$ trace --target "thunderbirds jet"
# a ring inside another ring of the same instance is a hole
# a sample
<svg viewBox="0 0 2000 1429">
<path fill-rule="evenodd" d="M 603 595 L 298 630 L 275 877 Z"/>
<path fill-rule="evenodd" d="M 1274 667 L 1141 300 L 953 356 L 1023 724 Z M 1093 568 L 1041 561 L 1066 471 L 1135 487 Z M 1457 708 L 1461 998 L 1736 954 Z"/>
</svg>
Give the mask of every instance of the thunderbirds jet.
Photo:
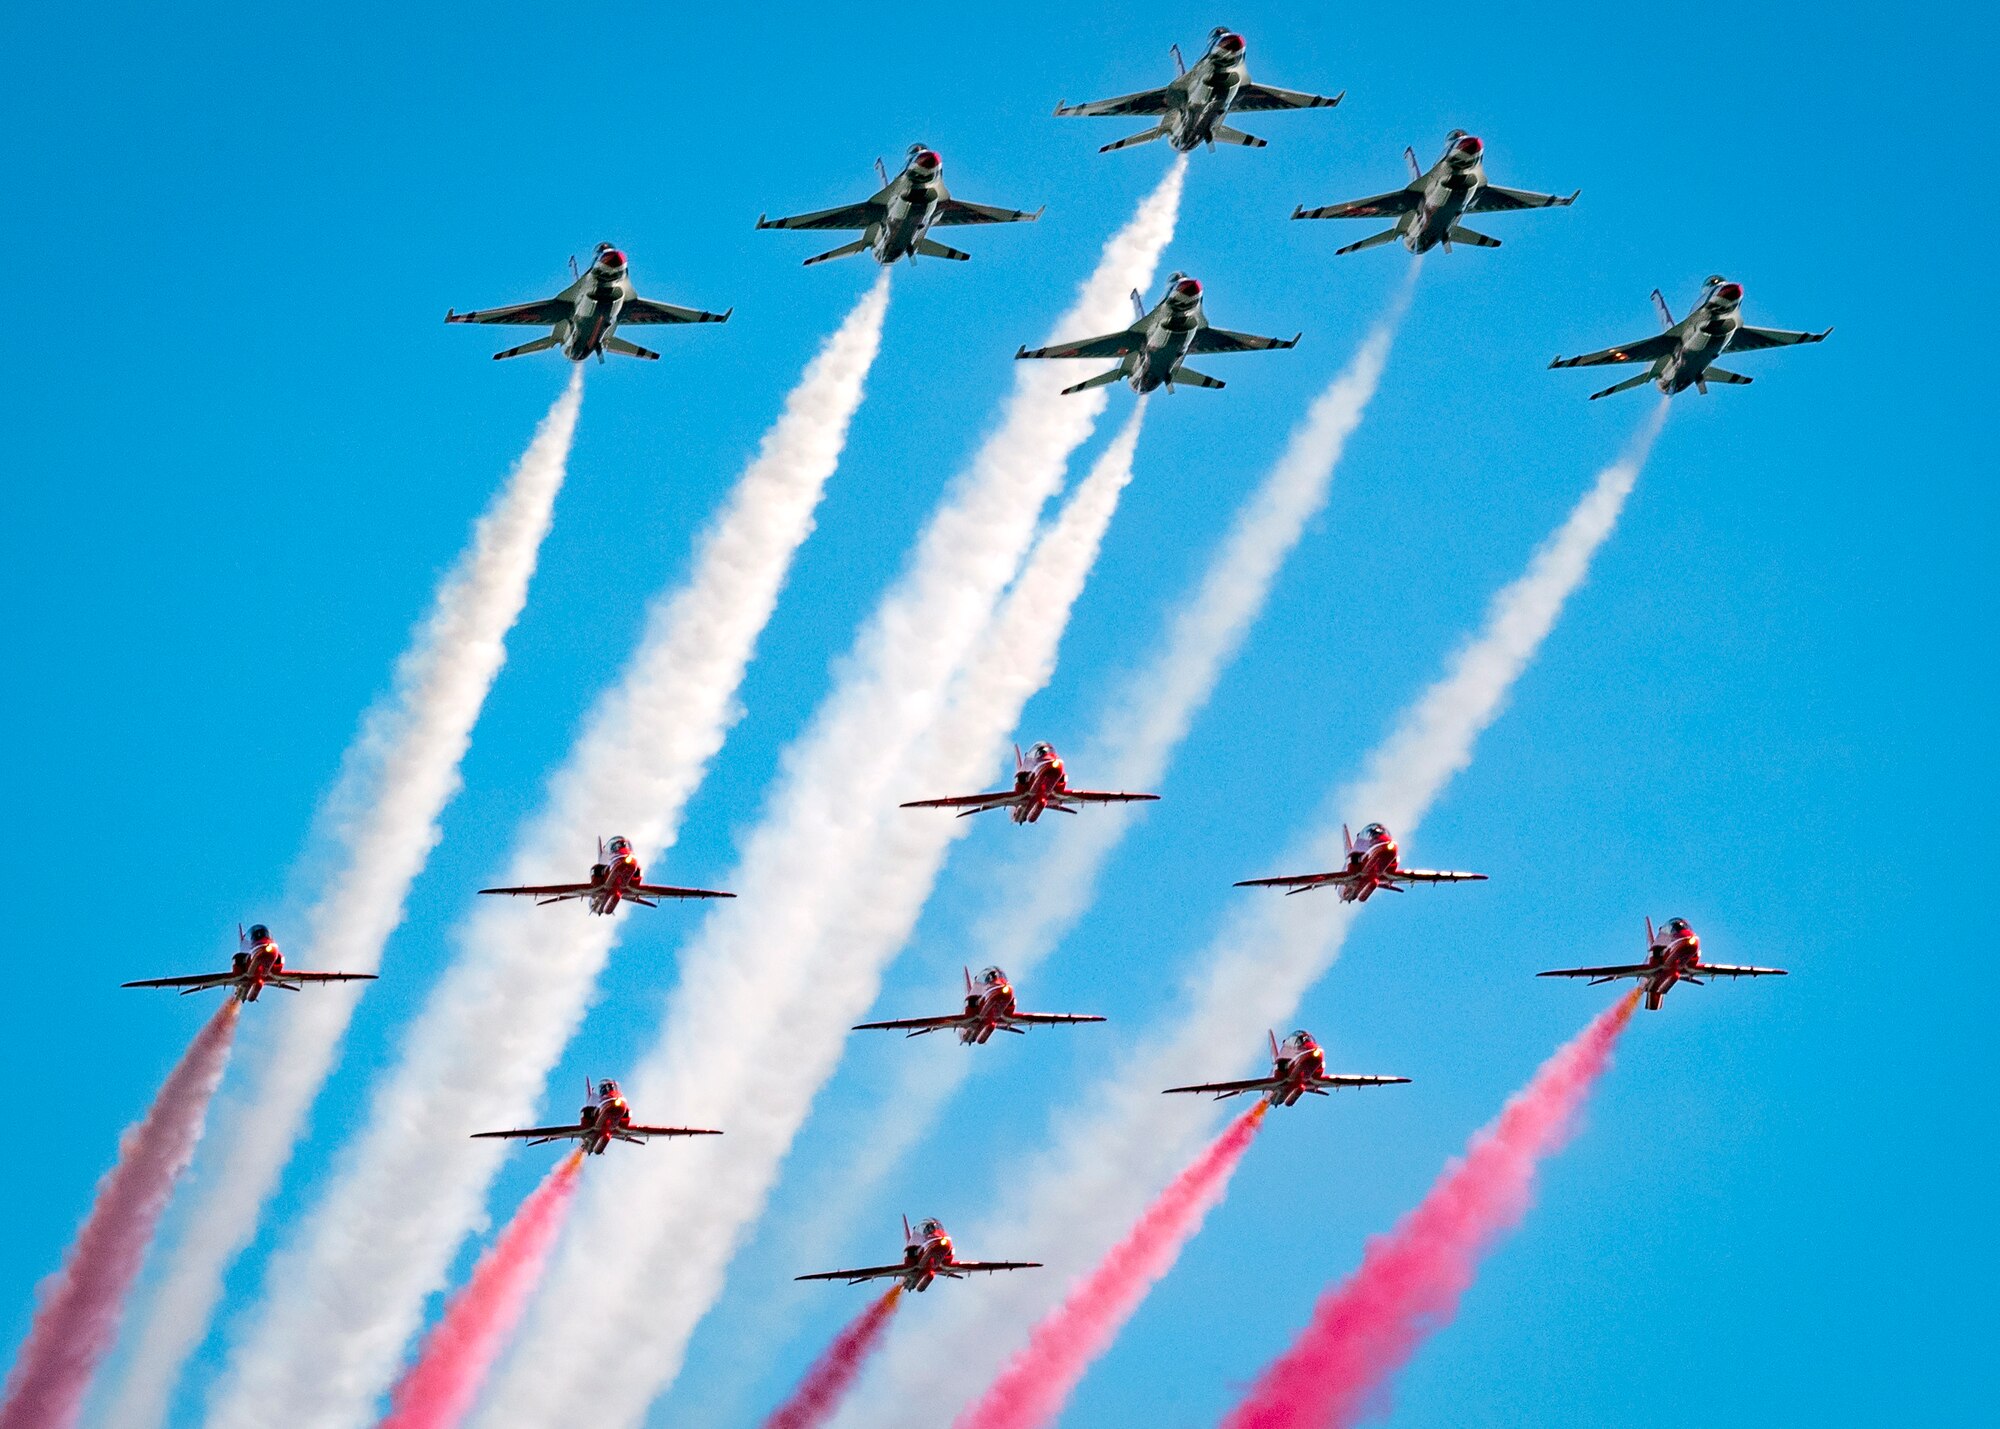
<svg viewBox="0 0 2000 1429">
<path fill-rule="evenodd" d="M 1721 355 L 1823 341 L 1833 329 L 1811 332 L 1751 327 L 1743 324 L 1739 308 L 1744 291 L 1741 285 L 1714 274 L 1706 280 L 1699 302 L 1686 317 L 1676 322 L 1659 289 L 1651 294 L 1662 328 L 1660 334 L 1573 358 L 1556 357 L 1549 366 L 1556 368 L 1633 363 L 1650 363 L 1646 371 L 1592 394 L 1590 401 L 1651 382 L 1664 394 L 1673 396 L 1693 386 L 1706 395 L 1708 383 L 1747 384 L 1754 379 L 1712 365 Z"/>
<path fill-rule="evenodd" d="M 1120 333 L 1017 351 L 1016 359 L 1071 358 L 1120 360 L 1116 368 L 1062 390 L 1067 395 L 1124 379 L 1141 395 L 1164 386 L 1171 392 L 1180 384 L 1220 389 L 1227 384 L 1182 365 L 1188 356 L 1293 348 L 1301 334 L 1288 340 L 1253 335 L 1211 327 L 1203 309 L 1201 284 L 1191 277 L 1175 272 L 1161 301 L 1149 313 L 1135 289 L 1131 295 L 1137 321 Z"/>
<path fill-rule="evenodd" d="M 598 862 L 592 866 L 588 882 L 577 883 L 489 888 L 477 891 L 483 895 L 532 896 L 539 905 L 582 899 L 592 914 L 610 915 L 622 901 L 653 907 L 659 899 L 697 899 L 734 898 L 734 893 L 706 889 L 647 884 L 628 839 L 616 835 L 607 842 L 599 839 Z"/>
<path fill-rule="evenodd" d="M 1400 866 L 1398 846 L 1384 825 L 1372 822 L 1363 829 L 1358 843 L 1343 825 L 1347 862 L 1344 868 L 1323 873 L 1244 880 L 1234 885 L 1240 887 L 1283 887 L 1294 894 L 1330 885 L 1338 886 L 1342 902 L 1367 901 L 1378 888 L 1402 893 L 1405 884 L 1484 881 L 1487 875 L 1468 872 L 1407 869 Z"/>
<path fill-rule="evenodd" d="M 1266 141 L 1221 123 L 1228 114 L 1336 106 L 1345 92 L 1331 98 L 1250 83 L 1245 66 L 1246 44 L 1241 35 L 1220 26 L 1211 33 L 1209 47 L 1191 71 L 1186 67 L 1177 44 L 1171 50 L 1179 74 L 1167 87 L 1079 105 L 1059 104 L 1054 112 L 1059 116 L 1158 116 L 1155 127 L 1101 147 L 1102 153 L 1166 138 L 1179 153 L 1218 143 L 1264 148 Z"/>
<path fill-rule="evenodd" d="M 971 256 L 928 237 L 932 227 L 1035 221 L 1043 210 L 1030 212 L 968 203 L 953 199 L 941 179 L 942 159 L 935 150 L 913 144 L 903 169 L 892 181 L 879 159 L 876 168 L 884 187 L 871 198 L 859 203 L 778 219 L 759 216 L 758 229 L 862 230 L 857 240 L 804 260 L 805 266 L 868 251 L 883 265 L 920 256 L 964 261 Z"/>
<path fill-rule="evenodd" d="M 959 1278 L 969 1273 L 987 1273 L 1041 1267 L 1039 1262 L 992 1262 L 960 1261 L 955 1258 L 951 1239 L 937 1219 L 921 1220 L 913 1232 L 906 1217 L 903 1222 L 906 1245 L 901 1263 L 803 1275 L 798 1280 L 844 1280 L 853 1285 L 874 1279 L 899 1279 L 907 1291 L 923 1292 L 938 1278 Z"/>
<path fill-rule="evenodd" d="M 1420 169 L 1413 147 L 1404 150 L 1412 178 L 1405 188 L 1368 198 L 1310 209 L 1297 207 L 1293 219 L 1388 218 L 1396 220 L 1391 228 L 1335 250 L 1338 256 L 1398 240 L 1415 255 L 1441 244 L 1448 253 L 1455 242 L 1482 247 L 1500 247 L 1500 241 L 1460 225 L 1463 216 L 1569 205 L 1580 195 L 1580 189 L 1567 197 L 1499 187 L 1487 182 L 1482 161 L 1483 141 L 1461 130 L 1453 130 L 1447 137 L 1444 154 L 1428 171 Z"/>
<path fill-rule="evenodd" d="M 1017 766 L 1012 789 L 984 793 L 904 802 L 902 808 L 960 808 L 960 817 L 1002 808 L 1011 809 L 1013 821 L 1019 824 L 1036 822 L 1049 808 L 1074 815 L 1076 804 L 1158 801 L 1154 794 L 1073 790 L 1067 785 L 1064 762 L 1049 743 L 1038 741 L 1024 758 L 1016 746 Z"/>
<path fill-rule="evenodd" d="M 526 1139 L 533 1145 L 574 1138 L 587 1154 L 601 1155 L 613 1140 L 642 1145 L 653 1137 L 667 1138 L 722 1135 L 719 1131 L 694 1128 L 651 1126 L 633 1123 L 628 1105 L 615 1080 L 605 1079 L 592 1091 L 586 1078 L 587 1098 L 576 1124 L 474 1133 L 472 1139 Z"/>
<path fill-rule="evenodd" d="M 1699 986 L 1710 977 L 1754 977 L 1787 975 L 1787 969 L 1711 964 L 1700 961 L 1700 940 L 1684 918 L 1673 918 L 1656 931 L 1647 918 L 1648 960 L 1642 964 L 1553 970 L 1537 974 L 1543 977 L 1588 978 L 1593 985 L 1631 977 L 1643 983 L 1647 1009 L 1658 1010 L 1668 990 L 1679 981 Z"/>
<path fill-rule="evenodd" d="M 1360 1075 L 1327 1075 L 1324 1070 L 1324 1051 L 1310 1034 L 1302 1029 L 1289 1035 L 1282 1044 L 1269 1032 L 1273 1069 L 1269 1077 L 1168 1088 L 1164 1093 L 1215 1093 L 1217 1100 L 1247 1093 L 1262 1093 L 1269 1106 L 1292 1106 L 1305 1094 L 1330 1095 L 1329 1088 L 1335 1089 L 1409 1083 L 1409 1078 Z"/>
<path fill-rule="evenodd" d="M 590 269 L 578 274 L 574 258 L 570 262 L 575 281 L 552 299 L 466 313 L 448 311 L 446 322 L 551 327 L 550 335 L 495 354 L 495 361 L 560 346 L 565 356 L 579 362 L 595 354 L 602 363 L 607 352 L 656 361 L 660 354 L 615 336 L 618 326 L 726 322 L 734 309 L 719 314 L 638 298 L 628 272 L 625 253 L 607 243 L 599 243 Z"/>
<path fill-rule="evenodd" d="M 232 988 L 232 997 L 239 1002 L 257 1001 L 266 985 L 297 991 L 308 983 L 374 980 L 377 974 L 364 973 L 302 971 L 286 968 L 281 952 L 266 925 L 252 925 L 246 934 L 239 924 L 239 950 L 234 956 L 229 972 L 140 980 L 121 985 L 128 988 L 178 988 L 183 995 L 216 988 Z"/>
<path fill-rule="evenodd" d="M 1000 967 L 988 967 L 979 975 L 977 986 L 966 968 L 964 1011 L 948 1015 L 891 1020 L 859 1024 L 852 1030 L 906 1030 L 910 1038 L 941 1030 L 956 1030 L 962 1045 L 985 1044 L 996 1030 L 1024 1034 L 1028 1026 L 1105 1022 L 1103 1016 L 1021 1012 L 1016 1009 L 1015 991 Z"/>
</svg>

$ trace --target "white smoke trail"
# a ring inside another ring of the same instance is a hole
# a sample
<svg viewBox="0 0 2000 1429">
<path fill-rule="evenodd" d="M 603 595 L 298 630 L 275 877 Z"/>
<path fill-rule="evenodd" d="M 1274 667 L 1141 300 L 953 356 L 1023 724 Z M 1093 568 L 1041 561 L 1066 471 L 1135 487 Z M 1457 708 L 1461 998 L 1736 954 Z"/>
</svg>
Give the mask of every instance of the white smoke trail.
<svg viewBox="0 0 2000 1429">
<path fill-rule="evenodd" d="M 838 1058 L 846 1027 L 868 1005 L 882 967 L 902 943 L 896 901 L 881 891 L 899 856 L 884 851 L 884 816 L 906 836 L 907 812 L 894 808 L 961 669 L 1002 668 L 975 647 L 989 631 L 1001 590 L 1020 567 L 1041 510 L 1102 407 L 1101 390 L 1064 398 L 1062 380 L 1024 365 L 1003 419 L 930 519 L 911 563 L 865 625 L 828 698 L 791 749 L 735 878 L 743 899 L 684 949 L 657 1046 L 632 1077 L 638 1093 L 728 1132 L 728 1156 L 698 1163 L 688 1157 L 621 1157 L 585 1191 L 597 1207 L 648 1207 L 638 1222 L 626 1218 L 619 1256 L 606 1257 L 573 1240 L 564 1249 L 482 1418 L 489 1425 L 539 1425 L 558 1415 L 587 1384 L 594 1418 L 603 1425 L 632 1425 L 678 1371 L 689 1334 L 719 1292 L 730 1256 L 758 1213 L 793 1136 Z M 1127 289 L 1146 286 L 1174 227 L 1185 164 L 1179 161 L 1110 243 L 1058 332 L 1114 327 Z M 590 1348 L 607 1337 L 625 1347 L 620 1374 L 609 1384 L 589 1370 Z M 1059 637 L 1069 600 L 1051 601 L 1043 633 Z"/>
<path fill-rule="evenodd" d="M 1029 1166 L 1008 1168 L 1005 1209 L 967 1235 L 967 1243 L 1025 1246 L 1053 1264 L 1092 1264 L 1213 1130 L 1213 1118 L 1159 1096 L 1158 1089 L 1255 1029 L 1287 1022 L 1303 995 L 1336 958 L 1357 906 L 1308 897 L 1248 897 L 1194 966 L 1174 1024 L 1157 1030 L 1120 1060 L 1115 1070 L 1052 1120 L 1064 1128 L 1056 1143 Z M 1415 828 L 1450 778 L 1469 763 L 1477 737 L 1492 723 L 1614 526 L 1664 417 L 1663 403 L 1532 559 L 1525 573 L 1495 596 L 1481 630 L 1374 751 L 1359 782 L 1335 793 L 1310 836 L 1285 866 L 1337 867 L 1340 824 L 1379 818 L 1403 835 Z M 1063 1291 L 1062 1277 L 1014 1276 L 937 1309 L 921 1326 L 907 1325 L 843 1420 L 847 1424 L 930 1426 L 949 1418 Z"/>
<path fill-rule="evenodd" d="M 465 1140 L 465 1128 L 516 1124 L 531 1113 L 548 1070 L 573 1032 L 613 943 L 618 921 L 507 902 L 479 906 L 456 939 L 461 951 L 407 1034 L 399 1062 L 376 1088 L 366 1129 L 343 1151 L 329 1190 L 268 1267 L 263 1298 L 214 1395 L 209 1422 L 218 1429 L 263 1429 L 278 1412 L 291 1426 L 351 1426 L 365 1422 L 420 1322 L 425 1298 L 440 1287 L 457 1246 L 476 1223 L 500 1153 L 495 1143 Z M 889 287 L 885 273 L 811 363 L 714 523 L 703 533 L 688 584 L 654 604 L 643 639 L 616 686 L 601 696 L 569 758 L 551 779 L 544 807 L 517 836 L 508 881 L 546 880 L 584 862 L 598 833 L 623 832 L 650 864 L 672 843 L 683 807 L 737 715 L 736 690 L 838 458 L 879 343 Z"/>
<path fill-rule="evenodd" d="M 469 544 L 438 588 L 431 611 L 397 665 L 391 691 L 368 712 L 321 811 L 309 862 L 328 870 L 290 945 L 297 965 L 368 972 L 377 969 L 387 939 L 403 918 L 407 892 L 438 839 L 441 811 L 460 786 L 460 765 L 485 699 L 505 659 L 505 640 L 522 609 L 564 475 L 580 406 L 583 373 L 576 369 L 511 475 L 476 524 Z M 222 1100 L 178 1237 L 146 1304 L 107 1423 L 125 1429 L 147 1429 L 162 1422 L 183 1365 L 209 1329 L 226 1271 L 251 1238 L 337 1054 L 357 1002 L 353 996 L 309 996 L 269 1009 L 238 1056 L 243 1090 Z"/>
</svg>

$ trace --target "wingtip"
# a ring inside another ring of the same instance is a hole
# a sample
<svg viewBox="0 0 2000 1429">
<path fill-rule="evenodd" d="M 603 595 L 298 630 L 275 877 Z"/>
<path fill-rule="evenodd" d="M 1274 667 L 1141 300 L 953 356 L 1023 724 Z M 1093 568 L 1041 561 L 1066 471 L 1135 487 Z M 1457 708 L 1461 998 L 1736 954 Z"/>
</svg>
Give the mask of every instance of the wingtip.
<svg viewBox="0 0 2000 1429">
<path fill-rule="evenodd" d="M 1572 192 L 1564 202 L 1564 206 L 1572 205 L 1580 196 L 1581 190 L 1580 188 Z"/>
<path fill-rule="evenodd" d="M 761 230 L 773 226 L 769 223 L 767 214 L 760 213 L 755 228 Z"/>
<path fill-rule="evenodd" d="M 1017 350 L 1015 357 L 1016 360 L 1026 359 L 1029 355 L 1029 351 L 1023 343 Z"/>
<path fill-rule="evenodd" d="M 1336 94 L 1332 99 L 1327 107 L 1334 107 L 1339 105 L 1345 97 L 1345 89 Z"/>
<path fill-rule="evenodd" d="M 1291 220 L 1299 220 L 1306 217 L 1307 211 L 1304 205 L 1300 204 L 1295 206 L 1295 210 L 1291 216 Z"/>
<path fill-rule="evenodd" d="M 715 318 L 714 320 L 721 323 L 726 323 L 733 315 L 733 306 L 729 309 L 724 311 L 720 316 Z"/>
</svg>

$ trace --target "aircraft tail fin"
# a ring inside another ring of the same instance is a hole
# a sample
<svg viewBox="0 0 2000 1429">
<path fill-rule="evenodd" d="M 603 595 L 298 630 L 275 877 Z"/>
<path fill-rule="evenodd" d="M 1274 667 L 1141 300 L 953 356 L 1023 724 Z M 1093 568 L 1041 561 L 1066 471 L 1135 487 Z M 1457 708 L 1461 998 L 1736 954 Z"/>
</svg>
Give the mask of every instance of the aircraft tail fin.
<svg viewBox="0 0 2000 1429">
<path fill-rule="evenodd" d="M 1493 248 L 1501 246 L 1500 240 L 1459 225 L 1454 224 L 1447 229 L 1447 243 L 1461 243 L 1473 246 Z"/>
<path fill-rule="evenodd" d="M 910 1227 L 906 1213 L 902 1217 L 903 1231 L 906 1243 L 910 1240 L 911 1236 Z"/>
<path fill-rule="evenodd" d="M 1130 295 L 1134 310 L 1136 320 L 1143 321 L 1146 315 L 1146 308 L 1139 290 L 1135 288 L 1131 291 Z"/>
<path fill-rule="evenodd" d="M 1343 823 L 1343 833 L 1344 851 L 1350 855 L 1353 851 L 1354 846 L 1350 831 L 1347 825 Z"/>
<path fill-rule="evenodd" d="M 1421 179 L 1423 172 L 1416 155 L 1413 147 L 1407 145 L 1404 154 L 1412 179 Z"/>
<path fill-rule="evenodd" d="M 1645 922 L 1647 941 L 1649 949 L 1657 942 L 1655 931 L 1649 916 L 1646 916 Z"/>
<path fill-rule="evenodd" d="M 1401 236 L 1401 226 L 1395 226 L 1337 249 L 1335 257 L 1377 246 L 1396 240 Z"/>
<path fill-rule="evenodd" d="M 1123 379 L 1127 375 L 1124 368 L 1119 366 L 1097 376 L 1063 389 L 1061 395 L 1069 395 L 1092 388 L 1109 385 Z"/>
<path fill-rule="evenodd" d="M 884 162 L 879 156 L 875 161 L 875 168 L 882 185 L 886 188 L 889 182 Z"/>
<path fill-rule="evenodd" d="M 502 360 L 545 350 L 556 347 L 559 340 L 556 336 L 550 335 L 495 354 L 493 360 Z"/>
<path fill-rule="evenodd" d="M 1170 52 L 1176 65 L 1177 75 L 1186 75 L 1186 68 L 1183 56 L 1178 43 L 1170 45 Z"/>
<path fill-rule="evenodd" d="M 1169 390 L 1181 385 L 1217 389 L 1225 387 L 1225 382 L 1183 366 L 1175 371 L 1167 383 Z"/>
<path fill-rule="evenodd" d="M 971 255 L 928 238 L 922 238 L 917 241 L 913 250 L 913 254 L 931 257 L 959 261 L 967 261 Z"/>
<path fill-rule="evenodd" d="M 1254 148 L 1266 147 L 1268 141 L 1225 125 L 1216 125 L 1211 132 L 1211 142 Z"/>
<path fill-rule="evenodd" d="M 1669 330 L 1675 325 L 1675 319 L 1660 290 L 1656 288 L 1650 294 L 1663 332 Z"/>
<path fill-rule="evenodd" d="M 810 266 L 833 259 L 860 253 L 867 251 L 869 247 L 869 240 L 865 237 L 803 260 L 803 266 Z"/>
<path fill-rule="evenodd" d="M 1589 400 L 1594 400 L 1638 387 L 1645 384 L 1652 379 L 1652 372 L 1646 371 L 1592 394 Z"/>
<path fill-rule="evenodd" d="M 1279 1048 L 1274 1029 L 1267 1029 L 1267 1036 L 1269 1040 L 1270 1050 L 1274 1063 L 1279 1055 Z"/>
<path fill-rule="evenodd" d="M 1100 148 L 1100 153 L 1106 153 L 1151 142 L 1165 137 L 1168 131 L 1162 126 L 1155 127 L 1105 145 Z"/>
<path fill-rule="evenodd" d="M 966 993 L 971 994 L 973 990 L 973 986 L 969 970 L 969 965 L 962 968 L 964 975 Z"/>
<path fill-rule="evenodd" d="M 661 354 L 612 335 L 605 338 L 602 345 L 606 351 L 646 360 L 658 360 Z"/>
</svg>

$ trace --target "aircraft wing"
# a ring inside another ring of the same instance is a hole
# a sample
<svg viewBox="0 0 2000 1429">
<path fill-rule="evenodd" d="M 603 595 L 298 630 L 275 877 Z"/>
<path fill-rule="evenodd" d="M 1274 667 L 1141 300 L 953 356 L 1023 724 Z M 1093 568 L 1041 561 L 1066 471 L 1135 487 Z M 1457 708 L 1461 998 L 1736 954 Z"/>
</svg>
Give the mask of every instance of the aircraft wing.
<svg viewBox="0 0 2000 1429">
<path fill-rule="evenodd" d="M 1666 355 L 1674 349 L 1676 340 L 1673 332 L 1663 332 L 1637 341 L 1629 345 L 1617 346 L 1572 358 L 1555 358 L 1550 366 L 1561 368 L 1627 363 L 1648 362 Z"/>
<path fill-rule="evenodd" d="M 599 886 L 588 883 L 573 883 L 556 885 L 537 885 L 489 888 L 477 890 L 482 895 L 530 896 L 555 901 L 583 896 Z"/>
<path fill-rule="evenodd" d="M 912 1036 L 962 1025 L 968 1020 L 963 1013 L 951 1015 L 887 1020 L 854 1025 L 853 1030 L 908 1030 Z"/>
<path fill-rule="evenodd" d="M 552 298 L 510 306 L 464 313 L 448 312 L 447 323 L 463 323 L 550 326 L 572 315 L 574 308 L 570 302 L 561 298 Z"/>
<path fill-rule="evenodd" d="M 1196 331 L 1189 349 L 1190 355 L 1286 349 L 1297 345 L 1299 334 L 1288 340 L 1243 333 L 1207 326 Z"/>
<path fill-rule="evenodd" d="M 617 1134 L 626 1139 L 646 1140 L 653 1137 L 670 1138 L 722 1135 L 721 1131 L 706 1129 L 640 1125 L 633 1124 L 622 1127 Z"/>
<path fill-rule="evenodd" d="M 957 1275 L 963 1273 L 985 1273 L 1010 1271 L 1028 1268 L 1042 1268 L 1042 1263 L 1037 1262 L 975 1261 L 953 1261 L 941 1271 L 948 1275 Z"/>
<path fill-rule="evenodd" d="M 1536 975 L 1544 977 L 1590 978 L 1596 981 L 1607 981 L 1630 977 L 1644 977 L 1658 970 L 1653 964 L 1638 964 L 1598 967 L 1590 967 L 1544 971 Z"/>
<path fill-rule="evenodd" d="M 1337 203 L 1309 209 L 1300 206 L 1295 212 L 1293 218 L 1314 219 L 1393 217 L 1411 212 L 1421 203 L 1421 195 L 1415 190 L 1406 188 L 1357 200 Z"/>
<path fill-rule="evenodd" d="M 1466 208 L 1467 213 L 1486 213 L 1571 205 L 1580 194 L 1580 190 L 1567 196 L 1546 194 L 1491 185 L 1483 185 Z"/>
<path fill-rule="evenodd" d="M 1032 212 L 968 203 L 953 199 L 945 201 L 933 222 L 933 226 L 958 226 L 1033 221 L 1041 216 L 1041 209 Z"/>
<path fill-rule="evenodd" d="M 239 979 L 238 975 L 232 972 L 217 973 L 138 980 L 121 984 L 124 988 L 179 988 L 191 991 L 234 985 Z"/>
<path fill-rule="evenodd" d="M 594 1129 L 578 1124 L 556 1126 L 537 1127 L 475 1133 L 471 1134 L 471 1139 L 523 1139 L 540 1142 L 581 1137 Z"/>
<path fill-rule="evenodd" d="M 1266 1090 L 1278 1084 L 1276 1078 L 1268 1077 L 1191 1085 L 1164 1089 L 1163 1094 L 1188 1093 L 1214 1093 L 1219 1099 L 1249 1092 Z"/>
<path fill-rule="evenodd" d="M 667 304 L 636 297 L 626 302 L 619 312 L 619 325 L 675 324 L 692 323 L 717 323 L 729 320 L 730 312 L 719 313 Z"/>
<path fill-rule="evenodd" d="M 1236 92 L 1230 104 L 1230 112 L 1254 112 L 1337 106 L 1344 97 L 1344 91 L 1336 96 L 1328 97 L 1253 83 L 1245 83 Z"/>
<path fill-rule="evenodd" d="M 760 216 L 757 227 L 761 229 L 824 230 L 851 229 L 865 229 L 881 219 L 885 211 L 884 205 L 874 200 L 775 219 Z"/>
<path fill-rule="evenodd" d="M 889 1265 L 815 1273 L 794 1277 L 798 1281 L 844 1280 L 851 1284 L 882 1278 L 901 1278 L 911 1268 L 903 1264 Z"/>
<path fill-rule="evenodd" d="M 1106 1018 L 1096 1015 L 1033 1013 L 1016 1012 L 1004 1021 L 1029 1025 L 1063 1025 L 1105 1022 Z"/>
<path fill-rule="evenodd" d="M 376 980 L 378 975 L 346 972 L 299 971 L 286 968 L 267 979 L 274 984 L 297 982 L 338 982 L 362 980 Z"/>
<path fill-rule="evenodd" d="M 1316 1077 L 1311 1084 L 1314 1088 L 1348 1088 L 1380 1086 L 1394 1084 L 1406 1084 L 1411 1080 L 1405 1077 L 1344 1074 Z"/>
<path fill-rule="evenodd" d="M 1488 876 L 1479 873 L 1398 868 L 1394 873 L 1386 875 L 1391 881 L 1406 881 L 1420 883 L 1442 883 L 1464 881 L 1486 881 Z"/>
<path fill-rule="evenodd" d="M 957 796 L 905 802 L 899 807 L 908 808 L 957 808 L 962 810 L 961 816 L 1012 806 L 1019 801 L 1020 796 L 1011 790 L 967 796 Z"/>
<path fill-rule="evenodd" d="M 1698 979 L 1709 976 L 1752 977 L 1778 975 L 1788 975 L 1788 970 L 1783 969 L 1748 966 L 1701 963 L 1687 970 L 1686 975 Z"/>
<path fill-rule="evenodd" d="M 1114 803 L 1158 801 L 1160 796 L 1153 794 L 1065 789 L 1061 795 L 1063 799 L 1086 803 Z"/>
<path fill-rule="evenodd" d="M 699 899 L 734 898 L 735 894 L 729 892 L 714 890 L 637 883 L 628 885 L 628 891 L 652 898 Z"/>
<path fill-rule="evenodd" d="M 1108 99 L 1071 105 L 1060 103 L 1053 113 L 1058 116 L 1132 116 L 1165 114 L 1169 109 L 1170 88 L 1161 88 Z"/>
<path fill-rule="evenodd" d="M 1104 359 L 1124 357 L 1138 350 L 1141 341 L 1134 330 L 1128 329 L 1122 332 L 1086 339 L 1054 344 L 1036 349 L 1023 348 L 1016 353 L 1017 358 L 1065 358 Z"/>
<path fill-rule="evenodd" d="M 1831 333 L 1831 328 L 1817 333 L 1742 326 L 1734 332 L 1724 350 L 1732 353 L 1823 341 Z"/>
<path fill-rule="evenodd" d="M 1244 887 L 1283 887 L 1292 892 L 1304 891 L 1311 888 L 1332 884 L 1343 884 L 1354 881 L 1344 869 L 1331 872 L 1307 875 L 1273 877 L 1239 881 L 1233 886 Z"/>
</svg>

